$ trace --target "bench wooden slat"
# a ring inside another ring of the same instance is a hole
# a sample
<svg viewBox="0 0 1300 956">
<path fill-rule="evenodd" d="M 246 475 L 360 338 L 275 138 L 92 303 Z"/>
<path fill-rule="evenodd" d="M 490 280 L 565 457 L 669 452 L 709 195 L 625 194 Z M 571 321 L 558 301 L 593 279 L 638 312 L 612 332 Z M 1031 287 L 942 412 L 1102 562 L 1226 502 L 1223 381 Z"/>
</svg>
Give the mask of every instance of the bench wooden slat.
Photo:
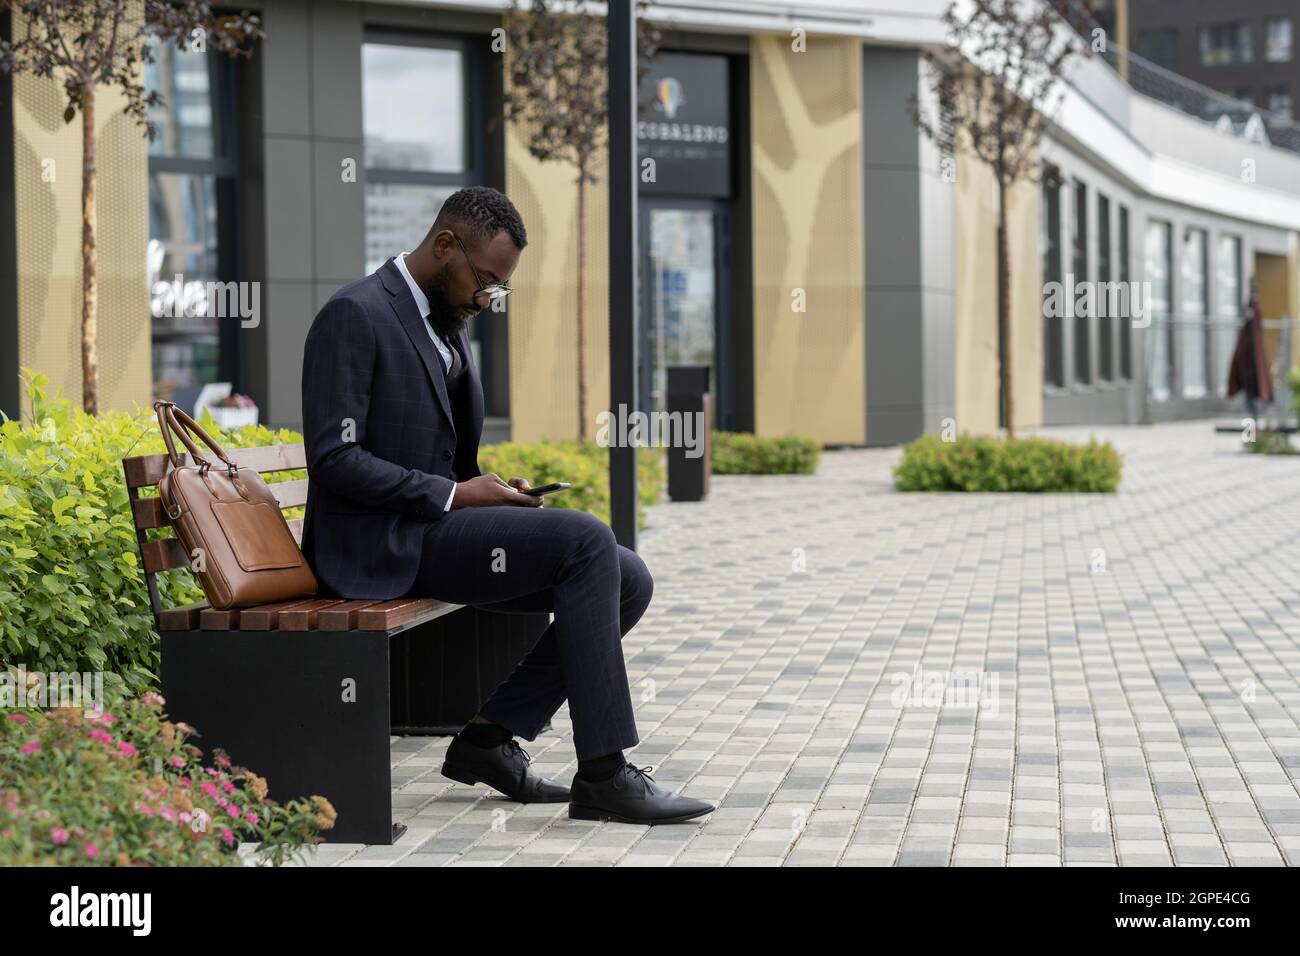
<svg viewBox="0 0 1300 956">
<path fill-rule="evenodd" d="M 267 631 L 275 629 L 278 625 L 282 612 L 310 602 L 313 599 L 299 599 L 263 605 L 242 609 L 240 615 L 239 626 L 241 630 Z"/>
<path fill-rule="evenodd" d="M 284 631 L 312 631 L 316 626 L 319 613 L 323 610 L 344 603 L 341 599 L 318 599 L 281 612 L 279 616 L 279 630 Z"/>
<path fill-rule="evenodd" d="M 197 603 L 163 610 L 159 613 L 158 624 L 159 631 L 191 631 L 199 628 L 200 612 L 208 607 L 205 601 Z"/>
<path fill-rule="evenodd" d="M 317 620 L 317 631 L 350 631 L 356 627 L 359 613 L 362 609 L 374 606 L 380 602 L 373 600 L 352 600 L 320 611 Z"/>
<path fill-rule="evenodd" d="M 459 606 L 428 598 L 403 598 L 377 604 L 358 611 L 357 631 L 383 631 L 415 623 L 422 623 L 458 609 Z"/>
<path fill-rule="evenodd" d="M 174 537 L 141 543 L 142 560 L 146 573 L 151 574 L 188 566 L 190 559 L 181 542 Z"/>
<path fill-rule="evenodd" d="M 305 446 L 301 444 L 262 446 L 227 450 L 228 458 L 238 466 L 264 473 L 306 468 Z M 125 459 L 123 463 L 128 488 L 139 488 L 156 484 L 165 474 L 169 466 L 166 454 L 159 454 Z M 187 453 L 184 459 L 188 462 L 192 461 Z M 215 459 L 215 455 L 208 455 L 210 461 Z"/>
<path fill-rule="evenodd" d="M 133 517 L 136 529 L 149 529 L 162 528 L 170 526 L 160 499 L 156 497 L 138 499 L 132 502 Z M 306 503 L 308 479 L 297 479 L 269 485 L 281 509 L 301 506 Z"/>
<path fill-rule="evenodd" d="M 208 607 L 202 610 L 200 614 L 200 629 L 206 631 L 227 631 L 239 629 L 240 610 L 236 609 L 220 610 Z"/>
<path fill-rule="evenodd" d="M 287 521 L 288 526 L 295 542 L 301 547 L 304 522 L 302 518 L 295 518 Z"/>
</svg>

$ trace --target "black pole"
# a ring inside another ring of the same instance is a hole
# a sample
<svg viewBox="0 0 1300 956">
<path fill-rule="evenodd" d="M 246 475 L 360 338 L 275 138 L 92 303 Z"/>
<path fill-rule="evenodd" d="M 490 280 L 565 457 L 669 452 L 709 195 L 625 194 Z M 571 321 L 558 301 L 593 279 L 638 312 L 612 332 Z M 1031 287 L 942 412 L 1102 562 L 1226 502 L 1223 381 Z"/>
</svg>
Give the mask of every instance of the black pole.
<svg viewBox="0 0 1300 956">
<path fill-rule="evenodd" d="M 614 427 L 636 408 L 636 349 L 637 311 L 636 292 L 637 182 L 635 129 L 636 115 L 636 22 L 632 0 L 611 0 L 608 7 L 609 221 L 609 345 L 611 438 L 609 466 L 612 528 L 619 543 L 635 550 L 637 526 L 637 472 L 635 447 L 619 447 L 623 429 Z"/>
</svg>

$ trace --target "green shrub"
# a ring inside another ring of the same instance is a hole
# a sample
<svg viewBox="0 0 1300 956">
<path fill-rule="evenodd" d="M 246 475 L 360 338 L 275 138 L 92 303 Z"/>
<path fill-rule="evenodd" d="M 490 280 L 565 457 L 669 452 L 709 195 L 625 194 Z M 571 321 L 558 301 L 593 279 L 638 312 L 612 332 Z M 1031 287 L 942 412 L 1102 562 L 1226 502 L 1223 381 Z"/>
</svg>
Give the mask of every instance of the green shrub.
<svg viewBox="0 0 1300 956">
<path fill-rule="evenodd" d="M 1300 366 L 1296 366 L 1290 369 L 1288 380 L 1288 387 L 1292 394 L 1292 410 L 1300 417 Z"/>
<path fill-rule="evenodd" d="M 1256 434 L 1254 442 L 1245 442 L 1245 448 L 1250 453 L 1276 455 L 1294 455 L 1300 453 L 1291 443 L 1287 435 L 1282 432 L 1271 430 L 1259 430 Z"/>
<path fill-rule="evenodd" d="M 156 686 L 159 652 L 121 467 L 122 458 L 163 452 L 164 446 L 152 411 L 108 412 L 93 418 L 63 399 L 46 399 L 46 377 L 28 373 L 26 381 L 34 415 L 30 425 L 7 419 L 0 422 L 0 607 L 0 664 L 22 665 L 30 671 L 102 671 L 111 689 L 136 693 Z M 250 426 L 231 432 L 213 432 L 218 441 L 229 447 L 301 442 L 297 433 Z M 157 576 L 165 607 L 200 600 L 203 595 L 187 569 Z M 267 480 L 289 480 L 295 473 L 284 473 Z"/>
<path fill-rule="evenodd" d="M 527 478 L 536 487 L 556 481 L 569 481 L 573 487 L 547 497 L 546 507 L 559 507 L 590 512 L 609 524 L 611 520 L 609 485 L 609 449 L 590 441 L 565 440 L 526 443 L 506 442 L 481 447 L 479 455 L 479 467 L 485 473 L 494 472 L 505 482 L 516 476 Z M 665 458 L 663 448 L 638 448 L 638 524 L 645 525 L 645 507 L 661 501 L 665 483 Z"/>
<path fill-rule="evenodd" d="M 962 435 L 955 441 L 944 441 L 936 434 L 927 434 L 904 447 L 902 457 L 892 470 L 898 491 L 1051 492 L 1113 492 L 1120 481 L 1122 463 L 1118 452 L 1109 444 L 1090 440 L 1085 446 L 1035 437 L 1003 440 L 999 438 Z"/>
<path fill-rule="evenodd" d="M 797 436 L 766 437 L 745 433 L 715 431 L 712 436 L 712 473 L 729 475 L 813 474 L 818 466 L 821 450 L 820 445 L 813 439 Z"/>
<path fill-rule="evenodd" d="M 0 722 L 0 866 L 219 866 L 242 865 L 236 853 L 240 841 L 258 843 L 256 862 L 278 865 L 301 854 L 305 846 L 320 842 L 319 833 L 334 826 L 335 810 L 323 796 L 280 804 L 267 798 L 267 782 L 248 769 L 232 765 L 220 748 L 213 751 L 213 766 L 204 767 L 201 750 L 187 741 L 195 729 L 164 719 L 162 697 L 150 692 L 135 700 L 114 699 L 97 713 L 70 706 L 10 711 Z"/>
</svg>

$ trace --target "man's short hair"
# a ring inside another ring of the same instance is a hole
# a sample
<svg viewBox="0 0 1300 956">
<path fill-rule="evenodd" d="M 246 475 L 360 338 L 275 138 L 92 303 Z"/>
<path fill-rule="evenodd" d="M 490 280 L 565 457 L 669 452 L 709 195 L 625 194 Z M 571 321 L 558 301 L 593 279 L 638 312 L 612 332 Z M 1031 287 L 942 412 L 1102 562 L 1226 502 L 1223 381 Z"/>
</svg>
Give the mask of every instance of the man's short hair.
<svg viewBox="0 0 1300 956">
<path fill-rule="evenodd" d="M 485 242 L 489 242 L 499 232 L 506 231 L 516 247 L 523 250 L 527 242 L 526 231 L 519 212 L 507 196 L 494 188 L 482 186 L 472 186 L 459 189 L 446 199 L 437 216 L 433 226 L 435 232 L 447 228 L 458 231 L 462 229 L 475 234 Z"/>
</svg>

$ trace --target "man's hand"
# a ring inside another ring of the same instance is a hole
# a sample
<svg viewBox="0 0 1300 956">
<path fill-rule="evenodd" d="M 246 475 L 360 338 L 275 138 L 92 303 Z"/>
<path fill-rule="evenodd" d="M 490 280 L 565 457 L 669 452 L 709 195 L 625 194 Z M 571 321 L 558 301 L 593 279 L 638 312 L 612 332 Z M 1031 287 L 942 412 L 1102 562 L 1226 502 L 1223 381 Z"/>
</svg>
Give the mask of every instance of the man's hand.
<svg viewBox="0 0 1300 956">
<path fill-rule="evenodd" d="M 509 484 L 503 481 L 495 473 L 488 473 L 463 482 L 458 482 L 452 505 L 453 510 L 466 507 L 480 507 L 500 505 L 514 505 L 528 507 L 537 507 L 542 505 L 541 498 L 523 494 L 521 490 L 529 487 L 528 481 L 521 478 L 513 478 Z"/>
</svg>

